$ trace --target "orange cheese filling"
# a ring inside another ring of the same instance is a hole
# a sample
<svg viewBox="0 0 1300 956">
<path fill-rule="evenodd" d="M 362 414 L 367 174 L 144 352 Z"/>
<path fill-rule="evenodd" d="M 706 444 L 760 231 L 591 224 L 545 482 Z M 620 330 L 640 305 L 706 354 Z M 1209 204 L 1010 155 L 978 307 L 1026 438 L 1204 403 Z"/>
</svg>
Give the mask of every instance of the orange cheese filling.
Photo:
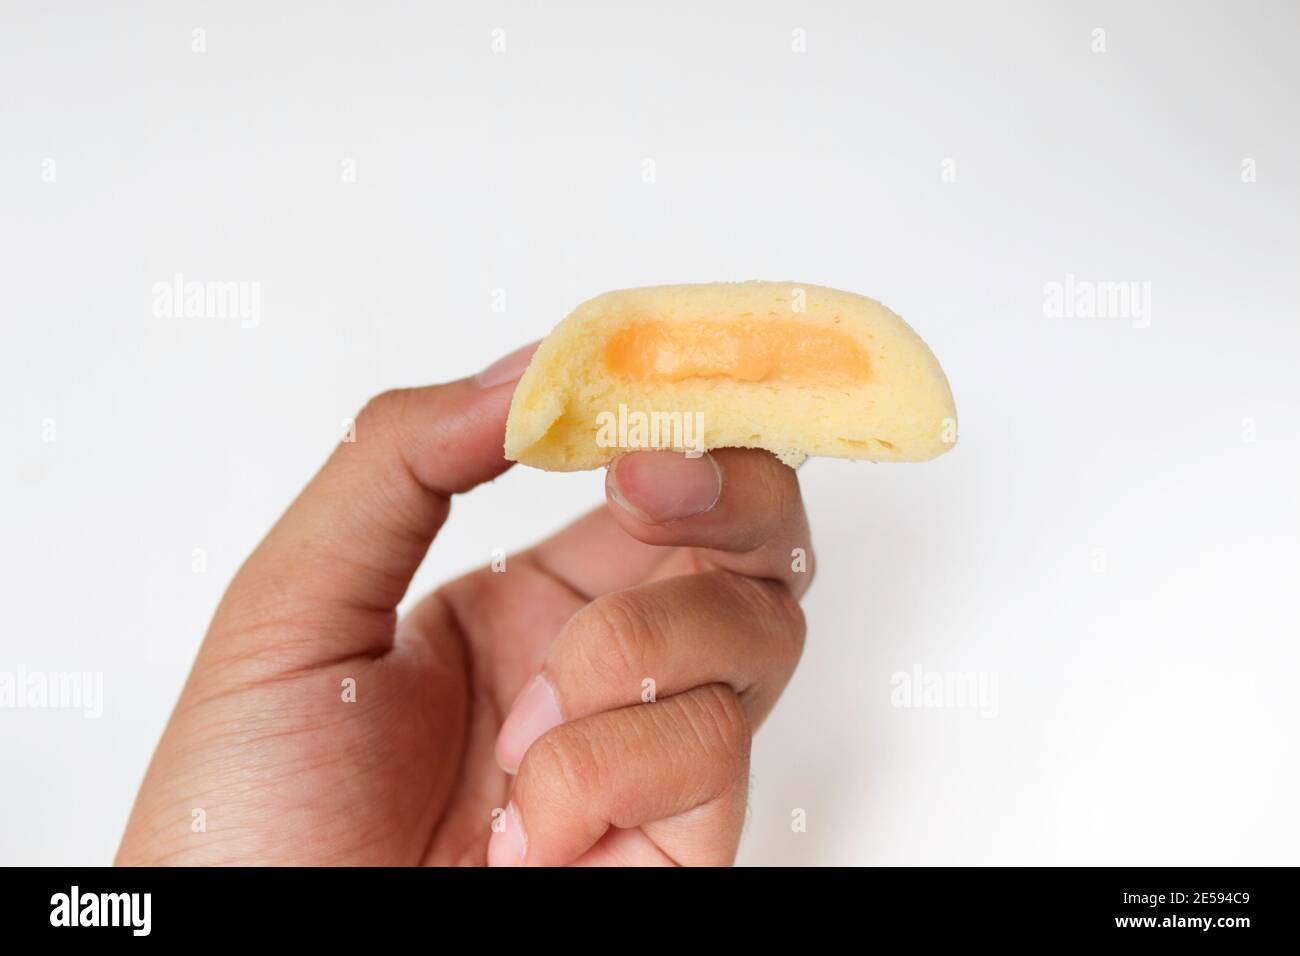
<svg viewBox="0 0 1300 956">
<path fill-rule="evenodd" d="M 864 382 L 870 373 L 867 353 L 851 336 L 838 330 L 779 319 L 763 320 L 741 319 L 725 321 L 676 322 L 654 321 L 628 326 L 609 338 L 603 360 L 611 373 L 638 380 L 676 381 L 692 377 L 725 378 L 745 382 L 781 381 L 810 385 L 844 386 Z"/>
</svg>

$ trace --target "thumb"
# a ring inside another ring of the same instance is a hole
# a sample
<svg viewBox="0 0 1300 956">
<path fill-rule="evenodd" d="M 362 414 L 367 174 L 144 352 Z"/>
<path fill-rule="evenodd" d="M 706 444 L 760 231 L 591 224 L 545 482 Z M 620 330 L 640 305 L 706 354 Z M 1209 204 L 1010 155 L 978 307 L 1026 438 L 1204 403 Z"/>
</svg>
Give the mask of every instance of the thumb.
<svg viewBox="0 0 1300 956">
<path fill-rule="evenodd" d="M 356 654 L 384 652 L 392 643 L 396 608 L 449 511 L 451 496 L 497 476 L 511 465 L 503 456 L 504 427 L 514 387 L 536 349 L 536 343 L 510 354 L 476 376 L 447 384 L 387 392 L 370 401 L 355 420 L 355 439 L 342 442 L 245 563 L 226 593 L 209 633 L 209 643 L 240 656 L 241 648 L 220 645 L 246 642 L 265 647 L 272 633 L 284 654 L 275 659 L 289 667 L 306 667 Z"/>
</svg>

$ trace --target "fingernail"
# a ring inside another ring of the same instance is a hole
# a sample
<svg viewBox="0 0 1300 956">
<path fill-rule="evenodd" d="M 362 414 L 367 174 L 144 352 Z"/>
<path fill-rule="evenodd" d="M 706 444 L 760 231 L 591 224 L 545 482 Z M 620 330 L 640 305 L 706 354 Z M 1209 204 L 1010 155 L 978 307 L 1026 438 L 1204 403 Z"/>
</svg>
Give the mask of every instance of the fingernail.
<svg viewBox="0 0 1300 956">
<path fill-rule="evenodd" d="M 662 523 L 703 513 L 712 509 L 720 498 L 722 482 L 721 470 L 710 454 L 690 459 L 679 452 L 631 452 L 615 460 L 607 473 L 606 487 L 613 500 L 641 521 L 653 524 Z"/>
<path fill-rule="evenodd" d="M 508 805 L 501 819 L 505 825 L 501 830 L 493 832 L 489 841 L 487 859 L 488 867 L 503 867 L 518 866 L 523 862 L 527 848 L 527 837 L 517 807 L 512 801 Z"/>
<path fill-rule="evenodd" d="M 480 388 L 489 388 L 519 379 L 526 369 L 540 341 L 525 346 L 496 361 L 474 377 Z"/>
<path fill-rule="evenodd" d="M 546 732 L 563 722 L 557 695 L 552 685 L 542 674 L 534 677 L 517 698 L 501 728 L 497 741 L 497 760 L 501 767 L 510 773 L 515 773 L 529 747 Z"/>
</svg>

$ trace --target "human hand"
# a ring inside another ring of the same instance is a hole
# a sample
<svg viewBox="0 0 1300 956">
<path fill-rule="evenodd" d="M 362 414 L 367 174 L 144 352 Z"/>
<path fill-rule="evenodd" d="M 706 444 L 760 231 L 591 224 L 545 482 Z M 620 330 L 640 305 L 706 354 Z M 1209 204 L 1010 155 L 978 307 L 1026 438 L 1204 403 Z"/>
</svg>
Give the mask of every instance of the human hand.
<svg viewBox="0 0 1300 956">
<path fill-rule="evenodd" d="M 507 559 L 505 574 L 482 568 L 442 587 L 399 621 L 395 609 L 448 513 L 451 497 L 503 473 L 502 436 L 514 385 L 532 352 L 525 348 L 469 380 L 387 393 L 370 402 L 357 419 L 355 442 L 342 443 L 241 568 L 222 600 L 138 795 L 117 859 L 118 864 L 396 865 L 731 864 L 745 815 L 750 739 L 793 673 L 803 645 L 804 621 L 797 602 L 813 574 L 809 532 L 794 472 L 762 451 L 724 449 L 694 460 L 671 452 L 632 453 L 619 459 L 607 474 L 607 504 L 540 544 Z"/>
</svg>

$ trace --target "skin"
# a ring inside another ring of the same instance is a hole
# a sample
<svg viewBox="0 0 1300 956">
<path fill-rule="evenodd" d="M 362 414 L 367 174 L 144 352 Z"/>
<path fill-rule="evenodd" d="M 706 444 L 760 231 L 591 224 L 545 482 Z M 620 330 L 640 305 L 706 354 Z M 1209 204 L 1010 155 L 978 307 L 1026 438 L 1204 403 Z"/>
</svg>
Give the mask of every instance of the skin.
<svg viewBox="0 0 1300 956">
<path fill-rule="evenodd" d="M 141 787 L 118 854 L 117 864 L 400 865 L 723 865 L 733 863 L 745 814 L 751 737 L 787 683 L 802 651 L 805 623 L 797 602 L 813 574 L 808 528 L 794 473 L 763 451 L 725 449 L 693 460 L 668 452 L 635 452 L 618 459 L 607 474 L 607 504 L 540 544 L 507 559 L 505 574 L 485 567 L 447 584 L 398 619 L 396 607 L 448 514 L 451 498 L 501 474 L 505 416 L 531 347 L 466 380 L 381 394 L 358 415 L 355 442 L 343 442 L 236 574 L 217 611 Z"/>
</svg>

